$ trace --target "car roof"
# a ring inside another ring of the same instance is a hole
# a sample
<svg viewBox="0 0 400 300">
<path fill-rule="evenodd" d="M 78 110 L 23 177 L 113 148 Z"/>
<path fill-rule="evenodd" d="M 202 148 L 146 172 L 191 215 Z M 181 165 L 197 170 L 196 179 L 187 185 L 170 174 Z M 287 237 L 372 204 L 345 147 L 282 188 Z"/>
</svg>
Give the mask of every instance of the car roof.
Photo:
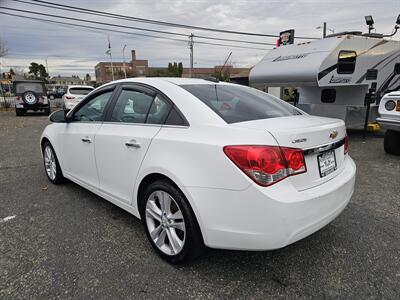
<svg viewBox="0 0 400 300">
<path fill-rule="evenodd" d="M 130 78 L 113 81 L 105 84 L 103 86 L 111 85 L 111 84 L 128 82 L 134 83 L 155 84 L 163 82 L 165 83 L 166 82 L 178 85 L 202 84 L 206 85 L 207 84 L 211 85 L 220 84 L 228 84 L 230 83 L 220 81 L 215 82 L 215 81 L 205 79 L 197 78 L 192 78 L 172 77 L 133 77 L 135 78 Z"/>
</svg>

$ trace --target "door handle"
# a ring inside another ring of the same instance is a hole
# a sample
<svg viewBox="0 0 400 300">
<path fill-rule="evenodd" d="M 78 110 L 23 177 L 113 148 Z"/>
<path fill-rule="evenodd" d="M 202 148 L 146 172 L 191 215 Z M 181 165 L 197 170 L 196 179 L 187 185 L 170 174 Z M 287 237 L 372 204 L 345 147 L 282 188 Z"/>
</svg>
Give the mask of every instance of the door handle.
<svg viewBox="0 0 400 300">
<path fill-rule="evenodd" d="M 91 139 L 87 137 L 83 138 L 80 140 L 85 143 L 91 143 Z"/>
<path fill-rule="evenodd" d="M 136 140 L 132 140 L 125 142 L 125 146 L 132 148 L 136 148 L 137 149 L 141 147 L 140 143 L 137 143 Z"/>
</svg>

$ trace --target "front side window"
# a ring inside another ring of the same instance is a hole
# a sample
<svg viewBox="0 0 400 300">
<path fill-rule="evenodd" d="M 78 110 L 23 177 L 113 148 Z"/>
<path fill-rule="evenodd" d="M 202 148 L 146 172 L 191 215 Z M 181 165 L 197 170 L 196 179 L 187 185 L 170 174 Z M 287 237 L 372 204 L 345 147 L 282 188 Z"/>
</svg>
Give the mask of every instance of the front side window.
<svg viewBox="0 0 400 300">
<path fill-rule="evenodd" d="M 355 51 L 351 51 L 343 50 L 341 51 L 340 51 L 338 56 L 337 73 L 340 74 L 350 74 L 354 73 L 356 62 L 357 55 Z"/>
<path fill-rule="evenodd" d="M 90 122 L 101 121 L 102 119 L 105 108 L 112 94 L 112 91 L 109 91 L 96 96 L 87 102 L 82 106 L 75 111 L 73 117 L 73 121 Z"/>
<path fill-rule="evenodd" d="M 291 105 L 264 92 L 251 88 L 232 85 L 210 84 L 198 84 L 196 85 L 181 85 L 181 87 L 188 91 L 199 99 L 220 116 L 226 123 L 232 123 L 255 120 L 297 115 L 302 113 Z"/>
</svg>

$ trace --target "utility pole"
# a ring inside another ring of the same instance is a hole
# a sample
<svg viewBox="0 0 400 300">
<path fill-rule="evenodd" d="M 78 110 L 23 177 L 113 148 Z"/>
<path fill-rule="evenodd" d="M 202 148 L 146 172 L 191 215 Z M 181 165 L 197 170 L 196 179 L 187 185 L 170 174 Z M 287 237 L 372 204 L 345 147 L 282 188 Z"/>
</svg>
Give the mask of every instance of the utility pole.
<svg viewBox="0 0 400 300">
<path fill-rule="evenodd" d="M 124 52 L 125 54 L 125 49 L 127 45 L 125 44 L 123 47 L 123 52 L 122 50 L 123 54 L 123 66 L 125 78 L 126 80 L 127 76 L 125 62 L 125 56 Z"/>
<path fill-rule="evenodd" d="M 194 36 L 192 32 L 189 37 L 189 41 L 190 57 L 190 62 L 189 77 L 191 78 L 193 75 L 193 48 L 194 42 L 193 40 Z"/>
<path fill-rule="evenodd" d="M 110 58 L 111 65 L 112 77 L 112 81 L 114 81 L 115 80 L 114 75 L 113 63 L 112 59 L 111 46 L 110 37 L 108 34 L 108 43 L 109 41 L 108 49 L 106 53 L 109 54 Z"/>
</svg>

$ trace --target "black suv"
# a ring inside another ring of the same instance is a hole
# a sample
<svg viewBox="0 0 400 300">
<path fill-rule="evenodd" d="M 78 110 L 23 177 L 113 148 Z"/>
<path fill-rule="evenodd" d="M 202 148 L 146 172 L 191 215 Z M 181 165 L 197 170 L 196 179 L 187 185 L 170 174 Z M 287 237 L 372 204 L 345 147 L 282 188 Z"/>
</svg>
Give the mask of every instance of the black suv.
<svg viewBox="0 0 400 300">
<path fill-rule="evenodd" d="M 51 111 L 50 107 L 50 103 L 47 97 L 47 93 L 45 85 L 43 81 L 35 80 L 23 80 L 19 81 L 14 81 L 13 84 L 14 91 L 16 98 L 15 103 L 16 115 L 19 116 L 24 115 L 27 110 L 40 111 L 44 111 L 45 115 L 50 115 Z"/>
</svg>

